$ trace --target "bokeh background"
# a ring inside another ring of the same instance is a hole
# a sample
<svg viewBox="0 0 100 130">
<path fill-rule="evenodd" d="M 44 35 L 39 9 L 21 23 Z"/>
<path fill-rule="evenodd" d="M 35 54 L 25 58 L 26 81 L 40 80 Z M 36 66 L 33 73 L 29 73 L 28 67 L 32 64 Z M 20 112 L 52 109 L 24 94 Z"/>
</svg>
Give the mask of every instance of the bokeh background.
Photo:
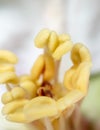
<svg viewBox="0 0 100 130">
<path fill-rule="evenodd" d="M 18 56 L 19 60 L 19 62 L 17 66 L 16 65 L 16 70 L 18 74 L 29 73 L 31 67 L 36 59 L 40 53 L 42 53 L 41 49 L 39 49 L 35 48 L 34 43 L 33 45 L 35 35 L 36 35 L 39 30 L 43 28 L 49 28 L 58 32 L 59 33 L 65 32 L 70 34 L 73 41 L 76 42 L 81 42 L 85 44 L 89 49 L 91 53 L 92 57 L 93 65 L 91 75 L 89 88 L 89 92 L 87 96 L 84 100 L 81 107 L 81 110 L 84 116 L 91 122 L 96 124 L 99 130 L 100 120 L 100 57 L 100 10 L 99 5 L 100 7 L 100 1 L 98 0 L 0 0 L 0 49 L 6 49 L 12 51 Z M 63 59 L 61 64 L 60 75 L 60 80 L 62 80 L 64 72 L 70 64 L 70 60 L 67 60 L 68 56 L 67 54 Z M 3 86 L 1 91 L 1 88 L 0 91 L 0 95 L 5 91 Z M 2 126 L 0 126 L 0 130 L 7 130 Z M 2 104 L 0 104 L 1 108 Z"/>
</svg>

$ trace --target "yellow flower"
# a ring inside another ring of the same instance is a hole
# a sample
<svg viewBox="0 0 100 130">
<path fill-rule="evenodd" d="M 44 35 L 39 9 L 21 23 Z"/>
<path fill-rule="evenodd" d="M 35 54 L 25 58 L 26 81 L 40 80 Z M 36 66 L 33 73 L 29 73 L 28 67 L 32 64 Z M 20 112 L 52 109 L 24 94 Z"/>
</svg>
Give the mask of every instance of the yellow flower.
<svg viewBox="0 0 100 130">
<path fill-rule="evenodd" d="M 62 34 L 58 35 L 56 32 L 48 30 L 49 29 L 44 29 L 39 32 L 35 39 L 35 45 L 39 48 L 43 48 L 45 49 L 45 53 L 39 56 L 35 63 L 34 64 L 31 70 L 30 75 L 25 75 L 18 77 L 18 81 L 15 88 L 11 89 L 11 91 L 5 93 L 2 97 L 2 102 L 5 104 L 3 108 L 3 112 L 7 117 L 7 119 L 11 121 L 29 123 L 33 121 L 47 117 L 50 118 L 51 121 L 56 119 L 60 117 L 60 116 L 63 112 L 67 111 L 67 113 L 71 113 L 74 108 L 76 103 L 82 99 L 86 94 L 88 89 L 89 80 L 91 65 L 91 58 L 90 54 L 88 50 L 83 44 L 79 43 L 73 44 L 69 35 L 67 34 Z M 64 75 L 64 79 L 62 83 L 56 82 L 55 78 L 57 75 L 57 70 L 56 65 L 59 60 L 61 60 L 62 56 L 68 52 L 71 51 L 71 59 L 73 63 L 73 65 L 70 69 L 66 71 Z M 9 71 L 12 72 L 12 68 L 10 67 Z M 7 67 L 3 70 L 6 71 Z M 8 60 L 9 62 L 9 58 L 8 56 Z M 6 77 L 8 76 L 7 74 Z"/>
</svg>

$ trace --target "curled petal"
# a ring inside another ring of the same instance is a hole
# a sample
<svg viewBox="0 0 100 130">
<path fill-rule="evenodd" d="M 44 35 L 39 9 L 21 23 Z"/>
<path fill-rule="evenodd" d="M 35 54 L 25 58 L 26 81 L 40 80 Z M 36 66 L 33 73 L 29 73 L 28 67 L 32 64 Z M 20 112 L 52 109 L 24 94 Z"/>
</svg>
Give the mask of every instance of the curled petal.
<svg viewBox="0 0 100 130">
<path fill-rule="evenodd" d="M 47 49 L 56 60 L 60 60 L 62 56 L 66 53 L 71 50 L 73 45 L 70 39 L 70 36 L 67 34 L 65 34 L 57 35 L 55 31 L 51 31 L 47 29 L 42 29 L 44 30 L 41 30 L 38 34 L 35 39 L 35 45 L 40 48 L 44 48 L 46 47 Z"/>
<path fill-rule="evenodd" d="M 14 122 L 23 123 L 27 123 L 27 119 L 26 119 L 24 114 L 23 111 L 21 112 L 17 112 L 12 114 L 8 114 L 6 118 L 8 120 Z"/>
<path fill-rule="evenodd" d="M 68 41 L 62 44 L 57 47 L 53 54 L 53 56 L 56 60 L 60 60 L 63 55 L 72 49 L 73 45 L 74 44 L 70 41 Z"/>
<path fill-rule="evenodd" d="M 74 45 L 71 52 L 71 58 L 74 64 L 76 65 L 82 62 L 91 62 L 91 57 L 89 51 L 83 44 L 79 43 L 78 43 Z"/>
<path fill-rule="evenodd" d="M 28 81 L 32 81 L 32 80 L 31 76 L 26 74 L 27 75 L 23 74 L 25 75 L 21 75 L 19 78 L 20 82 L 23 82 L 27 80 Z"/>
<path fill-rule="evenodd" d="M 40 55 L 36 61 L 35 62 L 31 70 L 31 76 L 34 81 L 37 80 L 43 71 L 45 62 L 44 59 L 44 55 Z"/>
<path fill-rule="evenodd" d="M 11 93 L 12 92 L 7 92 L 3 94 L 1 98 L 2 103 L 6 104 L 12 101 L 13 101 L 13 97 Z"/>
<path fill-rule="evenodd" d="M 64 79 L 63 83 L 64 85 L 67 89 L 72 91 L 73 89 L 77 89 L 83 92 L 85 97 L 85 95 L 86 95 L 89 83 L 89 79 L 90 73 L 91 65 L 90 65 L 86 63 L 82 63 L 76 70 L 76 67 L 73 67 L 65 73 Z"/>
<path fill-rule="evenodd" d="M 74 70 L 77 68 L 71 67 L 72 68 L 67 71 L 66 72 L 64 76 L 64 80 L 63 83 L 65 87 L 69 90 L 75 89 L 74 88 L 72 82 L 73 75 L 74 75 L 76 71 Z"/>
<path fill-rule="evenodd" d="M 11 83 L 15 84 L 18 83 L 18 79 L 19 80 L 15 73 L 13 72 L 3 72 L 5 73 L 0 73 L 0 82 L 1 84 L 6 83 Z"/>
<path fill-rule="evenodd" d="M 71 106 L 77 102 L 83 97 L 84 97 L 84 95 L 81 91 L 77 90 L 73 90 L 71 91 L 65 95 L 65 96 L 61 98 L 57 101 L 57 105 L 60 112 L 64 111 L 65 109 Z"/>
<path fill-rule="evenodd" d="M 24 99 L 20 100 L 21 99 L 17 100 L 16 100 L 7 104 L 3 107 L 3 111 L 2 109 L 3 114 L 8 114 L 13 113 L 18 109 L 28 102 L 29 101 Z"/>
<path fill-rule="evenodd" d="M 15 70 L 13 65 L 4 63 L 1 63 L 0 66 L 0 73 L 7 72 L 14 72 Z"/>
<path fill-rule="evenodd" d="M 0 62 L 4 62 L 8 63 L 15 64 L 19 61 L 18 60 L 16 56 L 16 55 L 9 51 L 5 50 L 0 50 Z"/>
<path fill-rule="evenodd" d="M 72 81 L 75 86 L 75 88 L 76 88 L 81 91 L 86 95 L 87 94 L 87 90 L 89 85 L 89 81 L 91 66 L 91 64 L 87 63 L 82 63 L 79 68 L 78 68 L 76 72 L 77 73 L 77 77 L 75 74 Z"/>
<path fill-rule="evenodd" d="M 23 98 L 25 97 L 26 93 L 24 89 L 20 87 L 16 87 L 12 89 L 11 92 L 12 95 L 14 99 L 18 99 Z"/>
<path fill-rule="evenodd" d="M 44 77 L 44 81 L 48 81 L 54 78 L 55 71 L 55 67 L 54 60 L 49 54 L 45 54 L 44 57 L 45 62 L 44 73 L 43 71 Z"/>
<path fill-rule="evenodd" d="M 26 93 L 24 89 L 19 87 L 16 87 L 14 88 L 10 91 L 3 94 L 2 97 L 2 101 L 5 105 L 6 104 L 13 101 L 13 100 L 18 99 L 25 98 Z"/>
<path fill-rule="evenodd" d="M 10 121 L 17 122 L 26 123 L 27 121 L 27 120 L 24 115 L 23 110 L 24 105 L 29 102 L 28 101 L 28 100 L 23 99 L 21 100 L 16 100 L 9 103 L 4 106 L 2 111 L 4 115 L 5 114 L 6 115 L 6 119 Z"/>
<path fill-rule="evenodd" d="M 69 35 L 67 34 L 61 34 L 61 36 L 60 34 L 58 38 L 59 40 L 60 45 L 61 44 L 67 41 L 70 41 L 71 39 Z"/>
<path fill-rule="evenodd" d="M 57 32 L 52 31 L 49 38 L 48 47 L 50 51 L 50 52 L 54 52 L 54 51 L 57 47 L 59 44 L 58 37 L 56 33 Z"/>
<path fill-rule="evenodd" d="M 87 91 L 89 79 L 91 66 L 91 57 L 89 52 L 88 49 L 81 44 L 78 44 L 74 45 L 74 46 L 72 50 L 71 57 L 74 64 L 65 74 L 64 79 L 64 85 L 68 90 L 77 89 L 83 92 L 84 94 L 85 95 Z"/>
<path fill-rule="evenodd" d="M 39 48 L 41 48 L 45 46 L 48 42 L 49 37 L 50 35 L 50 31 L 48 29 L 45 29 L 41 30 L 35 38 L 35 45 Z"/>
<path fill-rule="evenodd" d="M 31 81 L 26 81 L 28 80 L 22 82 L 21 81 L 20 86 L 26 91 L 27 95 L 28 98 L 32 98 L 36 96 L 37 86 Z"/>
<path fill-rule="evenodd" d="M 40 96 L 38 97 L 37 97 L 33 99 L 27 104 L 25 105 L 24 109 L 24 113 L 26 117 L 28 120 L 28 122 L 31 122 L 38 119 L 46 117 L 50 117 L 56 115 L 58 112 L 55 100 L 52 99 L 48 97 Z"/>
<path fill-rule="evenodd" d="M 18 60 L 16 56 L 16 55 L 9 51 L 4 50 L 0 50 L 0 83 L 14 83 L 14 84 L 18 83 L 18 77 L 16 76 L 14 66 L 11 64 L 16 64 Z"/>
</svg>

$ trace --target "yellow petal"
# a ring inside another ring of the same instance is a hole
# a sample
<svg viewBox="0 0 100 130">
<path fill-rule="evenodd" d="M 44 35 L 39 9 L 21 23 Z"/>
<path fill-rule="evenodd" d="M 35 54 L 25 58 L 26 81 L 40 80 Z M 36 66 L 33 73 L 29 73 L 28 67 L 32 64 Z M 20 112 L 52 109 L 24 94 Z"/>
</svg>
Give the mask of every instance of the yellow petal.
<svg viewBox="0 0 100 130">
<path fill-rule="evenodd" d="M 9 103 L 4 106 L 2 110 L 3 114 L 8 114 L 13 113 L 18 109 L 21 107 L 23 107 L 28 101 L 29 100 L 21 99 L 20 100 L 16 100 Z"/>
<path fill-rule="evenodd" d="M 49 37 L 50 35 L 50 31 L 48 29 L 44 29 L 40 31 L 35 38 L 35 43 L 36 47 L 41 48 L 45 46 L 48 42 Z"/>
<path fill-rule="evenodd" d="M 53 58 L 48 54 L 45 54 L 44 58 L 45 60 L 45 69 L 43 75 L 44 73 L 44 81 L 48 81 L 54 78 L 55 70 L 55 66 Z"/>
<path fill-rule="evenodd" d="M 36 96 L 37 86 L 31 81 L 26 81 L 28 80 L 25 81 L 20 83 L 20 85 L 27 93 L 28 98 L 32 98 Z"/>
<path fill-rule="evenodd" d="M 75 76 L 76 68 L 74 67 L 72 67 L 68 70 L 67 70 L 64 76 L 63 85 L 69 90 L 70 90 L 74 89 L 72 81 L 73 77 L 74 74 Z"/>
<path fill-rule="evenodd" d="M 24 113 L 23 115 L 23 111 L 19 113 L 15 113 L 9 114 L 7 115 L 6 119 L 13 122 L 23 123 L 27 123 L 27 118 L 26 120 Z"/>
<path fill-rule="evenodd" d="M 26 94 L 24 89 L 20 87 L 16 87 L 12 89 L 11 92 L 12 95 L 14 99 L 24 98 Z"/>
<path fill-rule="evenodd" d="M 29 103 L 25 105 L 24 109 L 24 113 L 26 117 L 28 120 L 28 122 L 30 122 L 41 118 L 53 116 L 57 114 L 58 112 L 56 104 L 56 102 L 52 99 L 48 97 L 40 96 L 38 97 L 37 97 L 31 100 Z"/>
<path fill-rule="evenodd" d="M 76 65 L 82 62 L 91 62 L 91 57 L 89 51 L 83 44 L 79 43 L 78 43 L 74 45 L 71 52 L 71 58 L 74 64 L 76 64 Z"/>
<path fill-rule="evenodd" d="M 35 62 L 31 70 L 31 76 L 34 81 L 37 80 L 43 71 L 45 62 L 44 59 L 44 55 L 40 55 L 36 61 Z"/>
<path fill-rule="evenodd" d="M 1 63 L 0 66 L 0 73 L 7 72 L 14 72 L 15 70 L 13 65 L 9 64 Z"/>
<path fill-rule="evenodd" d="M 19 78 L 20 82 L 23 82 L 27 80 L 31 81 L 32 79 L 30 75 L 24 74 L 25 75 L 21 75 Z"/>
<path fill-rule="evenodd" d="M 18 78 L 14 72 L 3 72 L 5 73 L 0 73 L 0 82 L 1 84 L 6 83 L 11 83 L 16 84 L 18 82 Z"/>
<path fill-rule="evenodd" d="M 5 104 L 6 104 L 12 101 L 13 99 L 11 92 L 7 92 L 3 94 L 1 98 L 1 101 Z"/>
<path fill-rule="evenodd" d="M 58 39 L 59 37 L 59 43 L 63 43 L 67 41 L 71 40 L 69 35 L 67 34 L 63 34 L 59 35 Z"/>
<path fill-rule="evenodd" d="M 84 97 L 84 95 L 81 91 L 77 90 L 73 90 L 71 91 L 64 96 L 65 97 L 60 98 L 57 102 L 58 109 L 62 112 L 64 110 L 77 102 Z"/>
<path fill-rule="evenodd" d="M 53 54 L 53 56 L 56 60 L 60 60 L 62 56 L 72 49 L 73 43 L 70 41 L 68 41 L 62 44 L 57 47 Z"/>
<path fill-rule="evenodd" d="M 70 69 L 65 73 L 64 78 L 63 85 L 64 83 L 64 85 L 68 90 L 77 89 L 81 91 L 86 94 L 88 87 L 89 77 L 90 75 L 91 63 L 85 62 L 81 63 L 79 66 L 75 67 L 75 66 Z"/>
<path fill-rule="evenodd" d="M 1 62 L 5 62 L 13 64 L 15 64 L 19 61 L 18 60 L 15 54 L 9 51 L 5 50 L 0 50 L 0 60 Z"/>
<path fill-rule="evenodd" d="M 56 32 L 52 31 L 49 38 L 48 49 L 49 47 L 50 52 L 54 52 L 54 51 L 59 44 L 58 39 Z"/>
<path fill-rule="evenodd" d="M 90 74 L 91 64 L 87 63 L 82 63 L 84 64 L 81 64 L 80 68 L 77 68 L 81 70 L 79 70 L 79 74 L 77 71 L 76 73 L 78 73 L 77 79 L 77 80 L 72 81 L 75 83 L 76 88 L 83 92 L 85 94 L 87 94 L 87 90 L 89 85 L 89 78 Z"/>
</svg>

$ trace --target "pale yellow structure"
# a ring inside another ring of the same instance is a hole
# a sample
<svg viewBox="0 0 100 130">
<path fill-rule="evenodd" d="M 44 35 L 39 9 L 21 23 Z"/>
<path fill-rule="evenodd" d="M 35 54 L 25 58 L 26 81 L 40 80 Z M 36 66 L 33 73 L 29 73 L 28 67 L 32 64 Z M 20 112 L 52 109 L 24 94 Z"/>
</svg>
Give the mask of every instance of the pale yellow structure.
<svg viewBox="0 0 100 130">
<path fill-rule="evenodd" d="M 43 29 L 37 35 L 35 39 L 35 43 L 36 47 L 40 48 L 44 48 L 45 50 L 44 54 L 40 55 L 34 64 L 31 70 L 30 75 L 16 76 L 13 64 L 17 63 L 17 57 L 12 53 L 8 51 L 0 51 L 0 83 L 6 84 L 10 86 L 10 84 L 14 84 L 14 88 L 11 88 L 11 90 L 3 94 L 2 99 L 4 106 L 2 110 L 3 114 L 6 115 L 6 119 L 10 121 L 17 122 L 26 123 L 30 123 L 34 121 L 44 119 L 46 116 L 52 122 L 59 118 L 64 111 L 70 109 L 67 114 L 68 114 L 70 110 L 73 110 L 70 108 L 74 108 L 76 103 L 86 96 L 88 88 L 90 72 L 92 64 L 91 59 L 91 57 L 89 51 L 83 44 L 79 43 L 74 44 L 71 40 L 70 36 L 66 34 L 62 34 L 58 35 L 55 31 L 51 31 L 48 29 Z M 61 60 L 62 56 L 68 52 L 70 51 L 71 53 L 71 59 L 73 63 L 73 65 L 70 69 L 65 72 L 64 79 L 61 84 L 60 82 L 56 83 L 54 79 L 56 71 L 55 70 L 55 64 L 56 62 Z M 52 98 L 41 93 L 40 97 L 37 93 L 38 89 L 48 86 L 47 82 L 51 84 L 51 88 L 49 88 L 49 93 L 53 94 Z M 54 90 L 53 87 L 54 87 L 56 88 Z M 59 84 L 58 86 L 56 85 Z M 60 92 L 60 97 L 59 95 Z"/>
</svg>

